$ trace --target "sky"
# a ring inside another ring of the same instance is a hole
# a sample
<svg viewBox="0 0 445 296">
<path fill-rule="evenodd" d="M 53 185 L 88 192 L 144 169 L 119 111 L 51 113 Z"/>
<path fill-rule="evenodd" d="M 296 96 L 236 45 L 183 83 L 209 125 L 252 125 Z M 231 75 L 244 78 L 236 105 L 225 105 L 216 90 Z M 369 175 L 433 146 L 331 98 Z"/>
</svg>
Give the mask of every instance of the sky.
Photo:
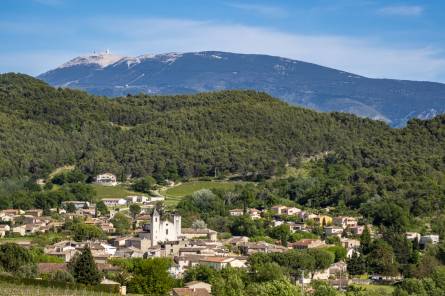
<svg viewBox="0 0 445 296">
<path fill-rule="evenodd" d="M 0 0 L 0 72 L 20 72 L 32 75 L 37 75 L 54 68 L 75 57 L 103 51 L 110 49 L 112 53 L 127 56 L 173 52 L 185 52 L 211 50 L 275 55 L 314 63 L 370 77 L 436 81 L 445 83 L 445 1 L 439 0 L 424 1 L 399 0 L 315 0 L 307 1 L 221 0 L 184 0 L 180 1 L 128 0 Z"/>
</svg>

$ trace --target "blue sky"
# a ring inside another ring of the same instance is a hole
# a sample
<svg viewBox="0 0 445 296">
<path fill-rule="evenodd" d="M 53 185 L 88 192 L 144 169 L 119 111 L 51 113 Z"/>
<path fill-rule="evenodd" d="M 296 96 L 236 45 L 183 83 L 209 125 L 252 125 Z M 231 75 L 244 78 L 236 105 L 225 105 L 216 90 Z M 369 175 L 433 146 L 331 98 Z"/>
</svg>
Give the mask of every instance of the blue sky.
<svg viewBox="0 0 445 296">
<path fill-rule="evenodd" d="M 0 72 L 20 72 L 36 75 L 55 67 L 74 57 L 108 49 L 116 54 L 133 56 L 149 53 L 180 52 L 207 50 L 215 50 L 276 55 L 312 62 L 367 76 L 445 82 L 445 1 L 424 1 L 330 0 L 296 1 L 229 0 L 225 1 L 199 0 L 167 1 L 137 0 L 1 0 L 0 5 Z"/>
</svg>

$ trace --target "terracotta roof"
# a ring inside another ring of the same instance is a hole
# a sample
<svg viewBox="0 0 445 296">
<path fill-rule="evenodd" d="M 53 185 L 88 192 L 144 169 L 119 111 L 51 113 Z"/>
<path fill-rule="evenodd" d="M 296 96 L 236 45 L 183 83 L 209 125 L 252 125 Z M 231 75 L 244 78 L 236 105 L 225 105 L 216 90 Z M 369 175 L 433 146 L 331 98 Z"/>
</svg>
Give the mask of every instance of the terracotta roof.
<svg viewBox="0 0 445 296">
<path fill-rule="evenodd" d="M 227 257 L 205 257 L 200 260 L 200 261 L 216 263 L 221 263 L 228 262 L 232 260 L 233 260 L 233 258 Z"/>
<path fill-rule="evenodd" d="M 58 270 L 67 271 L 67 265 L 64 263 L 38 263 L 37 268 L 39 274 L 42 273 L 48 273 L 53 272 Z"/>
</svg>

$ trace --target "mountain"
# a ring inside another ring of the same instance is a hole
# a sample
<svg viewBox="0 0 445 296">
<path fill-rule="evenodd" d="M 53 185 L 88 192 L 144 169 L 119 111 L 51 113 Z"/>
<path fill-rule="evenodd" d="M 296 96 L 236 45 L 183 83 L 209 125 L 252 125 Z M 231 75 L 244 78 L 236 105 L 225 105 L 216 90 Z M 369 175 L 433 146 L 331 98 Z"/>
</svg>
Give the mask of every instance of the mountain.
<svg viewBox="0 0 445 296">
<path fill-rule="evenodd" d="M 387 79 L 373 79 L 309 63 L 274 56 L 209 51 L 180 54 L 176 53 L 130 57 L 117 56 L 108 53 L 76 58 L 55 69 L 37 76 L 53 86 L 82 89 L 96 95 L 117 96 L 140 93 L 155 94 L 185 94 L 232 89 L 250 89 L 264 92 L 293 104 L 320 111 L 336 111 L 352 113 L 361 116 L 384 121 L 394 127 L 403 127 L 410 118 L 427 119 L 445 112 L 445 84 L 438 83 Z"/>
</svg>

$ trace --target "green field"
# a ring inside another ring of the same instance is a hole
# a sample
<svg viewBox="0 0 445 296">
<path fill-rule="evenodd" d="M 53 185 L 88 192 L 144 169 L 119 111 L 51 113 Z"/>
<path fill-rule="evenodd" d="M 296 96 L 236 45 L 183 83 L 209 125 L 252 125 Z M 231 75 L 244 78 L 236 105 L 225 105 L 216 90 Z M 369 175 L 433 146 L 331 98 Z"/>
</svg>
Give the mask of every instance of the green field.
<svg viewBox="0 0 445 296">
<path fill-rule="evenodd" d="M 367 285 L 362 285 L 354 284 L 354 286 L 362 288 L 368 291 L 379 292 L 381 296 L 392 295 L 395 289 L 394 286 L 386 285 L 377 285 L 373 284 Z"/>
<path fill-rule="evenodd" d="M 234 189 L 237 184 L 241 185 L 247 183 L 243 182 L 236 182 L 214 181 L 193 181 L 191 182 L 186 182 L 174 187 L 168 189 L 161 192 L 166 198 L 166 202 L 165 202 L 167 206 L 175 206 L 184 196 L 190 195 L 199 190 L 204 189 L 223 189 L 227 190 Z"/>
<path fill-rule="evenodd" d="M 92 184 L 93 188 L 95 189 L 97 194 L 96 199 L 99 200 L 106 198 L 124 198 L 129 195 L 139 195 L 142 193 L 137 193 L 128 189 L 127 186 L 123 185 L 111 186 L 104 186 L 96 184 Z"/>
<path fill-rule="evenodd" d="M 0 282 L 0 296 L 47 296 L 98 296 L 115 295 L 119 294 L 104 292 L 95 292 L 79 290 L 73 290 L 57 288 L 41 287 L 37 287 L 26 285 L 18 285 L 4 282 Z"/>
</svg>

